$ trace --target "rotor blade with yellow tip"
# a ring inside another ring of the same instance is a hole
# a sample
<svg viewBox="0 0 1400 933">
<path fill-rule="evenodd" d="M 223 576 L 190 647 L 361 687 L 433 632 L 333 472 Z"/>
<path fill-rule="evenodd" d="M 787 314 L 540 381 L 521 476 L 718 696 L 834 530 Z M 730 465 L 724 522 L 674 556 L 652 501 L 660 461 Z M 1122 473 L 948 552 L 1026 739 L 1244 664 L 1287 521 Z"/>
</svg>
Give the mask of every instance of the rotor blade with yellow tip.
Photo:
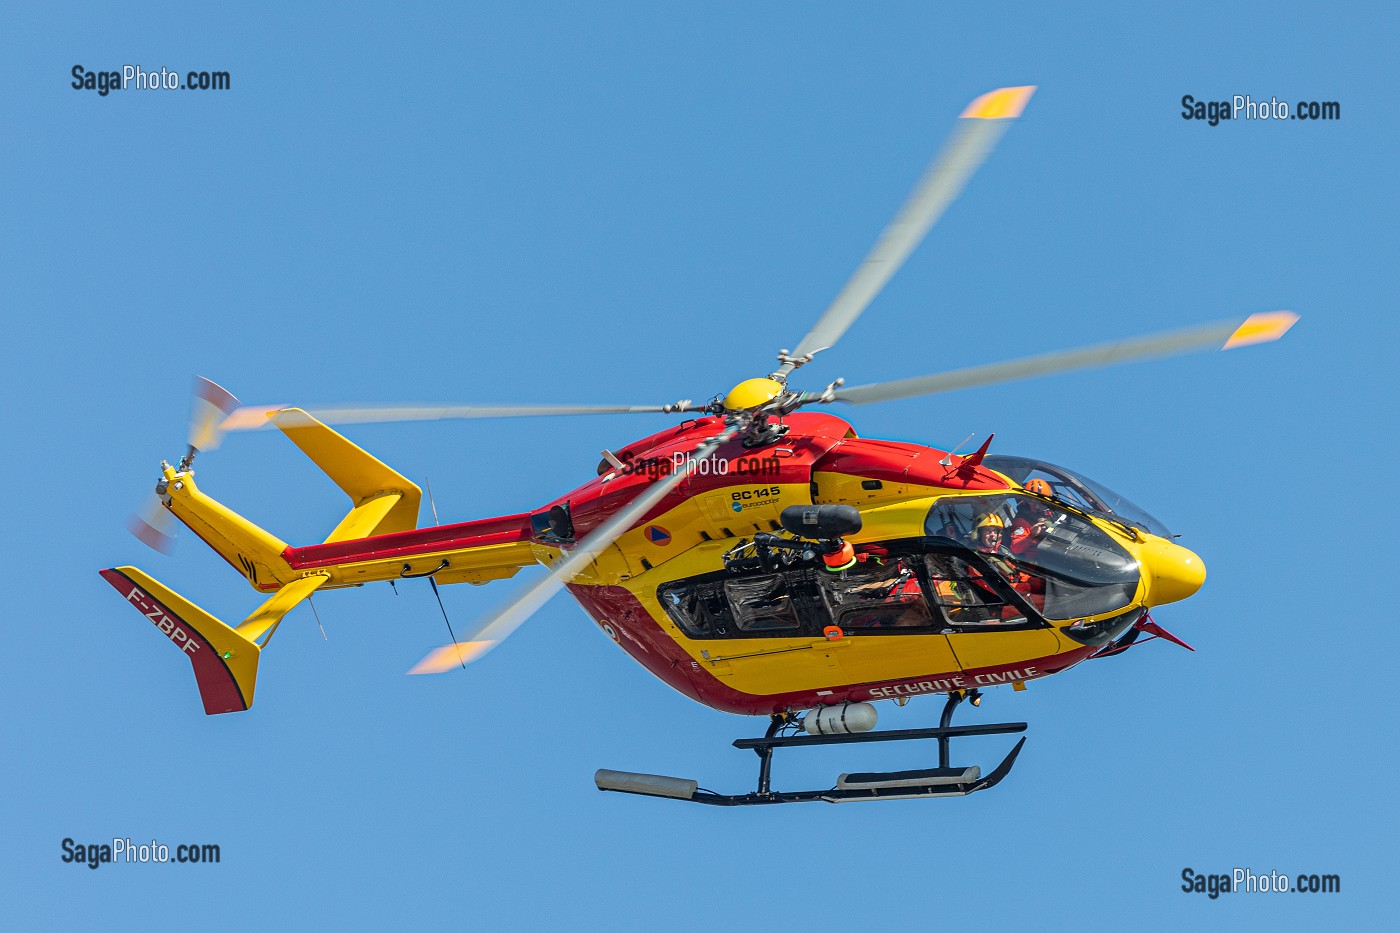
<svg viewBox="0 0 1400 933">
<path fill-rule="evenodd" d="M 686 403 L 669 406 L 572 405 L 509 405 L 503 406 L 453 405 L 379 406 L 343 406 L 332 408 L 310 408 L 305 411 L 322 424 L 357 424 L 499 418 L 611 414 L 665 413 L 695 410 Z M 270 426 L 269 418 L 285 406 L 245 406 L 232 411 L 219 426 L 221 431 L 256 430 Z"/>
<path fill-rule="evenodd" d="M 1289 310 L 1254 314 L 1243 321 L 1233 320 L 1172 332 L 931 375 L 839 389 L 829 394 L 830 400 L 861 404 L 921 396 L 990 384 L 1043 376 L 1072 370 L 1092 368 L 1212 348 L 1227 349 L 1279 339 L 1299 317 Z"/>
<path fill-rule="evenodd" d="M 690 468 L 676 471 L 657 481 L 579 542 L 562 560 L 553 566 L 550 573 L 519 594 L 516 599 L 490 618 L 467 640 L 435 649 L 410 670 L 409 674 L 440 673 L 480 658 L 512 633 L 581 571 L 591 563 L 692 473 Z M 712 456 L 741 429 L 741 424 L 731 424 L 718 434 L 697 446 L 693 462 L 697 464 Z"/>
<path fill-rule="evenodd" d="M 1290 311 L 1281 311 L 1256 313 L 1244 321 L 1231 335 L 1221 349 L 1229 349 L 1277 340 L 1292 327 L 1298 319 L 1298 315 Z"/>
<path fill-rule="evenodd" d="M 411 674 L 441 673 L 456 667 L 463 666 L 490 650 L 494 643 L 482 641 L 466 641 L 440 647 L 433 650 L 407 672 Z"/>
<path fill-rule="evenodd" d="M 954 131 L 897 214 L 839 294 L 792 353 L 797 359 L 830 348 L 838 341 L 911 254 L 991 152 L 1013 118 L 1018 118 L 1035 90 L 1034 85 L 998 89 L 978 97 L 962 112 Z M 791 372 L 798 364 L 784 363 L 777 372 L 781 378 Z"/>
</svg>

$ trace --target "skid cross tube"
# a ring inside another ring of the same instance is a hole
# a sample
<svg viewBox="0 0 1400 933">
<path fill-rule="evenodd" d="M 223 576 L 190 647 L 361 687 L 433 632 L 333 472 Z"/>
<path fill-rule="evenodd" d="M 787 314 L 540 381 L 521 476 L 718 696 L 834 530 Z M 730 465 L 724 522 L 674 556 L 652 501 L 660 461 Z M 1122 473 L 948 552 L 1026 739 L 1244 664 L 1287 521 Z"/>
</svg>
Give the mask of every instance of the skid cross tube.
<svg viewBox="0 0 1400 933">
<path fill-rule="evenodd" d="M 763 737 L 734 740 L 734 748 L 754 750 L 760 761 L 756 790 L 746 794 L 728 795 L 700 789 L 694 781 L 651 775 L 601 771 L 594 777 L 599 789 L 684 800 L 716 806 L 740 806 L 819 801 L 833 803 L 856 800 L 897 799 L 962 796 L 995 786 L 1009 773 L 1026 741 L 1023 736 L 993 771 L 983 777 L 976 767 L 954 768 L 949 765 L 951 739 L 966 736 L 1023 733 L 1028 727 L 1025 722 L 956 726 L 949 725 L 954 712 L 967 693 L 950 693 L 938 727 L 857 733 L 810 735 L 778 735 L 784 727 L 797 723 L 797 714 L 787 712 L 773 715 Z M 776 748 L 909 740 L 913 739 L 936 739 L 939 746 L 939 765 L 936 769 L 844 775 L 829 789 L 789 792 L 771 790 L 772 755 Z"/>
<path fill-rule="evenodd" d="M 931 738 L 940 740 L 940 744 L 953 738 L 974 735 L 1007 734 L 1025 732 L 1029 724 L 1023 722 L 929 728 L 909 729 L 847 734 L 800 735 L 742 739 L 734 740 L 733 746 L 740 749 L 749 748 L 755 749 L 817 745 L 845 744 Z M 940 767 L 948 767 L 946 763 L 940 761 Z"/>
</svg>

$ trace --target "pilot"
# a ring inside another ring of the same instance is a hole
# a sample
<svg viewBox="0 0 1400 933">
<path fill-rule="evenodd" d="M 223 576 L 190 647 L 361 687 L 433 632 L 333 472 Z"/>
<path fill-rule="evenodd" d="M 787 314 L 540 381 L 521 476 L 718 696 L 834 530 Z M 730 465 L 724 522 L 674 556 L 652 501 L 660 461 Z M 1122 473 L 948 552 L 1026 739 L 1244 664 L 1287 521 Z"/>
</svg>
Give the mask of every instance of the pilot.
<svg viewBox="0 0 1400 933">
<path fill-rule="evenodd" d="M 992 555 L 999 553 L 1002 547 L 1005 522 L 1000 515 L 994 512 L 989 512 L 979 517 L 974 527 L 973 535 L 974 539 L 973 543 L 975 548 L 985 554 Z"/>
<path fill-rule="evenodd" d="M 1034 583 L 1031 575 L 1018 568 L 1003 548 L 1005 521 L 1000 515 L 990 511 L 979 518 L 974 528 L 974 548 L 981 552 L 996 571 L 1015 589 L 1023 593 L 1029 593 Z M 995 595 L 995 591 L 974 567 L 969 566 L 969 575 L 973 582 L 989 594 Z"/>
</svg>

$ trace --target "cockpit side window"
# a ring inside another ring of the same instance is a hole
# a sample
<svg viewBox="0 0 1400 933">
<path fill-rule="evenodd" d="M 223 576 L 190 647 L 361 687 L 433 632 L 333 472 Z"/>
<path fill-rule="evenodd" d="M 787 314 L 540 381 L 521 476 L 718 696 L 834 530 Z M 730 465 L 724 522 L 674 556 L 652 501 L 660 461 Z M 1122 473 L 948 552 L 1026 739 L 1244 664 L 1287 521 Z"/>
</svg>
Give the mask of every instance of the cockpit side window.
<svg viewBox="0 0 1400 933">
<path fill-rule="evenodd" d="M 1000 496 L 948 497 L 935 503 L 926 520 L 926 534 L 975 551 L 997 575 L 1047 619 L 1063 620 L 1103 614 L 1129 606 L 1136 592 L 1140 572 L 1134 558 L 1092 522 L 1029 494 Z"/>
</svg>

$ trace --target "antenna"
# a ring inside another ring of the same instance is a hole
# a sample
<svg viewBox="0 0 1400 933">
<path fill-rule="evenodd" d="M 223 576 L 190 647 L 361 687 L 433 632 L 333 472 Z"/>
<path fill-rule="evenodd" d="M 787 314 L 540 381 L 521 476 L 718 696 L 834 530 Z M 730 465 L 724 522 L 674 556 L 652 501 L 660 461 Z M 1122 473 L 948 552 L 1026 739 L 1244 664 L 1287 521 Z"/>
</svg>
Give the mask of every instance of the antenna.
<svg viewBox="0 0 1400 933">
<path fill-rule="evenodd" d="M 425 476 L 425 487 L 428 494 L 430 505 L 434 520 L 435 525 L 441 524 L 437 513 L 429 479 Z"/>
<path fill-rule="evenodd" d="M 319 614 L 314 605 L 314 602 L 309 595 L 307 599 L 308 604 L 312 610 L 314 616 L 323 637 L 323 641 L 328 641 L 324 627 L 319 617 Z"/>
<path fill-rule="evenodd" d="M 940 460 L 939 464 L 945 468 L 952 466 L 952 456 L 975 435 L 975 431 L 966 437 Z"/>
<path fill-rule="evenodd" d="M 439 590 L 435 581 L 434 575 L 429 575 L 428 578 L 433 592 L 437 600 L 445 622 L 446 622 L 450 637 L 453 645 L 456 649 L 458 658 L 462 668 L 465 670 L 465 660 L 461 652 L 461 644 L 457 640 L 441 598 Z"/>
</svg>

